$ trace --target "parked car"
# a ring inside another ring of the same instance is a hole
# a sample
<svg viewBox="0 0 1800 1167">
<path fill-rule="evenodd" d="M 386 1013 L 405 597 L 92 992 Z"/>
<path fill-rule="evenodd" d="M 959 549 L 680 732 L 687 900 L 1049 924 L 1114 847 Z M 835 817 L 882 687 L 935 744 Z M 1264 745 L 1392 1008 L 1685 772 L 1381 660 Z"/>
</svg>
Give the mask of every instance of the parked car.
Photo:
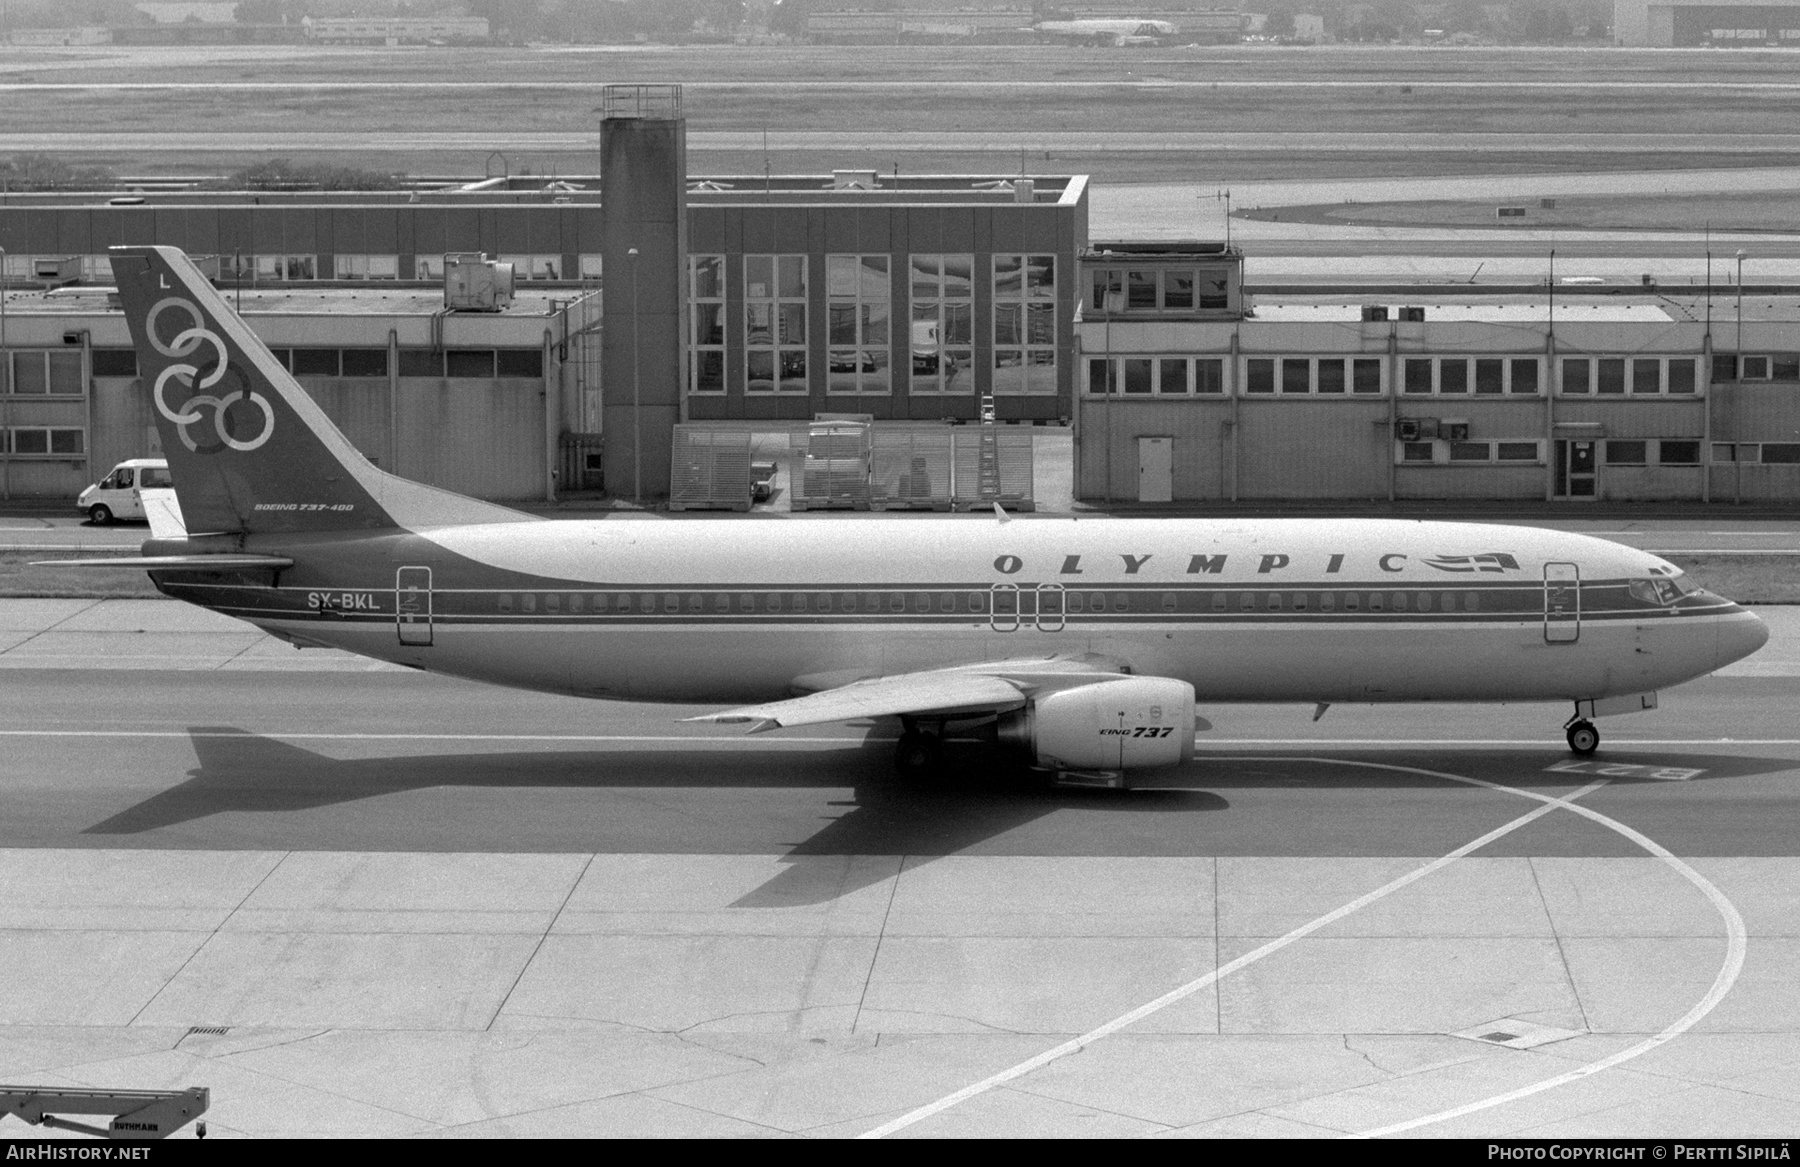
<svg viewBox="0 0 1800 1167">
<path fill-rule="evenodd" d="M 140 493 L 144 488 L 168 488 L 173 486 L 166 459 L 138 458 L 121 462 L 101 481 L 86 488 L 78 497 L 77 506 L 95 525 L 107 525 L 118 519 L 143 520 L 146 516 Z"/>
</svg>

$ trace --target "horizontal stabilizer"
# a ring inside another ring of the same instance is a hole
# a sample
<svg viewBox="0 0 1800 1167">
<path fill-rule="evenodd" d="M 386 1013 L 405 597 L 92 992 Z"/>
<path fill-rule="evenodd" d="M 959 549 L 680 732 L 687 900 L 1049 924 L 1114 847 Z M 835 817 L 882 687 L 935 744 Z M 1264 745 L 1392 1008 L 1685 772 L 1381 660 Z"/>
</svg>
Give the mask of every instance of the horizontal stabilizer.
<svg viewBox="0 0 1800 1167">
<path fill-rule="evenodd" d="M 140 499 L 150 526 L 152 539 L 171 540 L 185 539 L 188 533 L 175 491 L 171 488 L 145 488 L 140 490 Z"/>
<path fill-rule="evenodd" d="M 211 554 L 137 557 L 123 556 L 95 559 L 36 561 L 30 566 L 60 566 L 126 568 L 135 570 L 158 569 L 220 570 L 279 569 L 291 567 L 294 561 L 287 557 L 223 553 Z"/>
</svg>

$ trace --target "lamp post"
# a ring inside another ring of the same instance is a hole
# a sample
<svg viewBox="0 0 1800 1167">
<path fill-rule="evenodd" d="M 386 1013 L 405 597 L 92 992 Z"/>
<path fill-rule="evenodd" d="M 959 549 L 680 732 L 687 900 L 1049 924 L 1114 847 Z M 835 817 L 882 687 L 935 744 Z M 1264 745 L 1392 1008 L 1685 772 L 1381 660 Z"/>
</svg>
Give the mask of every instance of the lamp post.
<svg viewBox="0 0 1800 1167">
<path fill-rule="evenodd" d="M 1743 264 L 1746 257 L 1745 250 L 1739 249 L 1735 252 L 1736 264 L 1736 318 L 1734 330 L 1734 348 L 1737 366 L 1737 378 L 1741 382 L 1744 376 L 1742 345 Z M 1741 460 L 1742 448 L 1737 439 L 1739 435 L 1734 434 L 1732 446 L 1732 462 L 1734 469 L 1734 503 L 1742 504 L 1742 465 Z"/>
<path fill-rule="evenodd" d="M 12 391 L 13 366 L 10 351 L 6 346 L 5 320 L 7 281 L 7 251 L 0 246 L 0 499 L 10 500 L 10 435 L 7 423 L 10 419 L 10 398 Z"/>
<path fill-rule="evenodd" d="M 633 490 L 634 504 L 641 506 L 641 405 L 638 318 L 637 248 L 630 248 L 627 253 L 630 263 L 632 346 L 633 440 Z"/>
</svg>

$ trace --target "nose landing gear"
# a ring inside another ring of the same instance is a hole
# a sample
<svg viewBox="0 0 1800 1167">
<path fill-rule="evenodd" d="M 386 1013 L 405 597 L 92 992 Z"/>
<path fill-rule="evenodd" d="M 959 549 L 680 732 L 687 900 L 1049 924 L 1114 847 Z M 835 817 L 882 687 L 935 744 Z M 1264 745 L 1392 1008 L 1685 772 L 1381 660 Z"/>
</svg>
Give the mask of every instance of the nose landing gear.
<svg viewBox="0 0 1800 1167">
<path fill-rule="evenodd" d="M 1600 737 L 1593 723 L 1578 716 L 1565 725 L 1567 742 L 1571 751 L 1579 757 L 1591 757 L 1598 748 Z"/>
</svg>

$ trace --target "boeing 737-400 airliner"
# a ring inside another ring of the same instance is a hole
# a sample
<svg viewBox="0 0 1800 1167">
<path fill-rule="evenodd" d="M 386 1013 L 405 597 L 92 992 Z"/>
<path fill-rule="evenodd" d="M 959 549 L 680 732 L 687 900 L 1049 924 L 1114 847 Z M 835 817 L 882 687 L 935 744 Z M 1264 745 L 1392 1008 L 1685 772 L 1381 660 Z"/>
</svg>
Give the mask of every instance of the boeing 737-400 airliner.
<svg viewBox="0 0 1800 1167">
<path fill-rule="evenodd" d="M 1693 584 L 1662 558 L 1595 538 L 1532 528 L 1391 520 L 985 519 L 549 521 L 392 476 L 362 457 L 181 251 L 164 247 L 115 248 L 112 263 L 186 529 L 154 530 L 138 561 L 164 593 L 247 621 L 278 637 L 497 684 L 618 700 L 733 704 L 694 720 L 747 723 L 753 731 L 884 716 L 903 723 L 897 760 L 909 772 L 936 768 L 945 732 L 977 731 L 1048 771 L 1111 784 L 1133 769 L 1173 765 L 1193 756 L 1198 702 L 1565 702 L 1568 745 L 1585 756 L 1599 745 L 1591 717 L 1655 707 L 1655 693 L 1752 654 L 1767 638 L 1757 617 Z"/>
</svg>

